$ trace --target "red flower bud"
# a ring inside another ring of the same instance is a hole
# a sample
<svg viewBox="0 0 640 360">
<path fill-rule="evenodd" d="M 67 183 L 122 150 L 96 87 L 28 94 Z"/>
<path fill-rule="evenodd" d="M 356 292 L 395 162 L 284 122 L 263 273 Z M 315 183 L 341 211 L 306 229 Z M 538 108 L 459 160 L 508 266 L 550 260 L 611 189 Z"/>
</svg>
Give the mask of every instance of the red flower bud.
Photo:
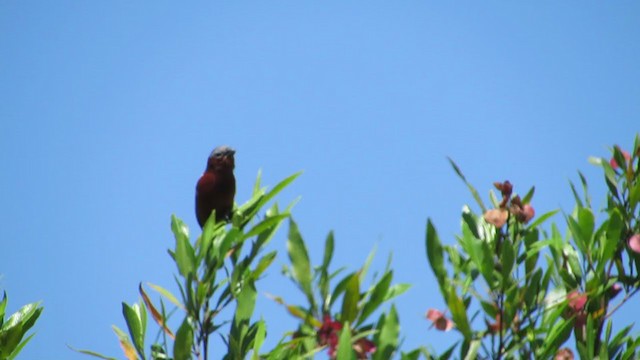
<svg viewBox="0 0 640 360">
<path fill-rule="evenodd" d="M 609 162 L 611 166 L 614 170 L 617 170 L 619 168 L 619 164 L 617 162 L 614 157 L 612 157 Z M 624 150 L 619 150 L 621 151 L 623 156 L 626 161 L 629 161 L 631 157 L 629 153 L 630 152 L 628 152 Z"/>
</svg>

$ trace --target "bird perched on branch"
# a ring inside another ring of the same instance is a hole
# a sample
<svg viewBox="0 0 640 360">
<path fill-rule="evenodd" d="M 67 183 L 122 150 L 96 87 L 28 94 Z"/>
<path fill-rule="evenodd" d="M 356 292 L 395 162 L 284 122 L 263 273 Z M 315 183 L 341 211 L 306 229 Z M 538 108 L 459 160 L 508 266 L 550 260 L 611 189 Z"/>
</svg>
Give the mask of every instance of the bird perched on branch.
<svg viewBox="0 0 640 360">
<path fill-rule="evenodd" d="M 235 165 L 234 158 L 235 150 L 227 146 L 218 146 L 213 150 L 208 158 L 206 169 L 198 181 L 196 187 L 196 197 L 195 201 L 196 215 L 199 224 L 202 228 L 214 209 L 216 213 L 216 222 L 230 219 L 234 203 L 234 199 L 236 188 L 235 178 L 233 172 Z"/>
</svg>

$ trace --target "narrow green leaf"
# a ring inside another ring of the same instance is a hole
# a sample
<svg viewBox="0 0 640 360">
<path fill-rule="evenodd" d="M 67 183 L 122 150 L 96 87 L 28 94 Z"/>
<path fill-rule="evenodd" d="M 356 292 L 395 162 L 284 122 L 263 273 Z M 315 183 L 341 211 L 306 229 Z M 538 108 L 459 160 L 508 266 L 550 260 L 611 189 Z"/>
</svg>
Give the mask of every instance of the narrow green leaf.
<svg viewBox="0 0 640 360">
<path fill-rule="evenodd" d="M 289 217 L 288 213 L 276 215 L 267 217 L 262 221 L 250 229 L 243 237 L 245 239 L 255 236 L 264 232 L 277 225 L 285 219 Z"/>
<path fill-rule="evenodd" d="M 174 251 L 176 264 L 181 275 L 185 277 L 189 274 L 194 273 L 196 268 L 196 262 L 194 250 L 189 241 L 188 230 L 184 223 L 173 214 L 171 227 L 176 240 L 176 246 Z"/>
<path fill-rule="evenodd" d="M 265 321 L 261 320 L 256 323 L 257 328 L 255 338 L 254 337 L 253 349 L 252 360 L 260 360 L 259 352 L 265 339 L 266 335 L 266 326 Z"/>
<path fill-rule="evenodd" d="M 131 306 L 123 302 L 122 307 L 123 314 L 132 340 L 135 347 L 139 355 L 144 358 L 144 347 L 145 329 L 142 325 L 142 321 L 139 315 L 139 311 L 135 308 L 139 308 L 137 303 Z"/>
<path fill-rule="evenodd" d="M 457 165 L 451 158 L 447 157 L 448 160 L 456 173 L 462 181 L 463 181 L 470 191 L 473 197 L 476 201 L 479 206 L 480 206 L 482 213 L 485 213 L 487 210 L 482 200 L 477 191 L 467 180 L 460 169 Z"/>
<path fill-rule="evenodd" d="M 277 254 L 277 251 L 273 251 L 265 255 L 259 260 L 255 270 L 253 271 L 253 275 L 254 279 L 258 279 L 261 275 L 272 263 L 274 261 Z"/>
<path fill-rule="evenodd" d="M 334 248 L 334 235 L 332 230 L 328 235 L 325 242 L 324 255 L 323 257 L 322 268 L 327 269 L 333 256 Z"/>
<path fill-rule="evenodd" d="M 607 225 L 605 242 L 602 248 L 602 255 L 600 260 L 603 264 L 606 263 L 613 258 L 613 256 L 617 248 L 620 243 L 622 233 L 624 225 L 622 216 L 620 212 L 616 207 L 611 211 Z"/>
<path fill-rule="evenodd" d="M 451 312 L 453 320 L 457 328 L 462 334 L 465 338 L 466 341 L 471 340 L 472 334 L 464 303 L 462 299 L 458 297 L 458 296 L 454 287 L 451 287 L 448 297 L 448 306 Z"/>
<path fill-rule="evenodd" d="M 35 335 L 35 333 L 32 333 L 27 337 L 22 340 L 13 350 L 8 359 L 8 360 L 12 360 L 16 358 L 24 347 Z M 23 331 L 26 332 L 26 331 L 27 330 Z"/>
<path fill-rule="evenodd" d="M 313 308 L 315 308 L 315 302 L 311 284 L 312 278 L 310 261 L 307 249 L 301 236 L 297 225 L 293 219 L 290 219 L 290 224 L 287 244 L 287 248 L 290 260 L 292 264 L 294 278 L 306 296 Z"/>
<path fill-rule="evenodd" d="M 591 209 L 585 208 L 578 208 L 578 221 L 580 225 L 581 233 L 584 239 L 585 244 L 589 247 L 591 246 L 595 225 L 595 217 Z"/>
<path fill-rule="evenodd" d="M 464 360 L 473 360 L 477 358 L 477 353 L 481 345 L 481 341 L 477 339 L 476 340 L 472 340 L 470 344 L 469 349 L 466 354 Z"/>
<path fill-rule="evenodd" d="M 352 348 L 351 341 L 351 331 L 349 326 L 349 322 L 345 322 L 347 323 L 343 323 L 343 327 L 340 334 L 337 351 L 337 360 L 350 360 L 355 359 L 355 354 Z"/>
<path fill-rule="evenodd" d="M 11 324 L 9 327 L 6 323 L 2 330 L 0 330 L 0 353 L 4 356 L 8 356 L 13 353 L 16 348 L 20 342 L 24 333 L 22 329 L 22 323 L 19 322 Z"/>
<path fill-rule="evenodd" d="M 174 335 L 167 325 L 166 323 L 166 319 L 163 314 L 159 311 L 157 309 L 154 305 L 149 297 L 146 293 L 141 282 L 139 285 L 139 291 L 143 299 L 144 303 L 151 313 L 154 320 L 161 328 L 171 339 L 175 339 Z"/>
<path fill-rule="evenodd" d="M 402 294 L 411 288 L 411 284 L 404 283 L 400 283 L 398 284 L 394 284 L 390 286 L 388 290 L 384 300 L 385 302 L 390 300 Z"/>
<path fill-rule="evenodd" d="M 187 316 L 183 321 L 176 334 L 174 345 L 173 354 L 174 360 L 191 360 L 191 351 L 193 343 L 194 337 L 194 331 L 192 327 L 189 322 Z"/>
<path fill-rule="evenodd" d="M 427 220 L 426 237 L 426 244 L 427 256 L 430 265 L 442 289 L 447 275 L 444 263 L 443 247 L 433 224 L 430 219 Z"/>
<path fill-rule="evenodd" d="M 98 358 L 105 360 L 118 360 L 115 358 L 106 356 L 101 354 L 94 351 L 81 349 L 76 349 L 68 345 L 66 346 L 73 351 L 80 353 Z"/>
<path fill-rule="evenodd" d="M 375 285 L 368 300 L 364 305 L 360 316 L 357 322 L 357 326 L 361 325 L 384 301 L 390 286 L 392 279 L 393 275 L 393 271 L 388 271 Z"/>
<path fill-rule="evenodd" d="M 5 314 L 6 307 L 8 300 L 7 295 L 5 290 L 3 293 L 3 298 L 0 302 L 0 328 L 3 324 L 3 322 Z"/>
<path fill-rule="evenodd" d="M 502 252 L 500 261 L 502 265 L 502 277 L 503 277 L 502 281 L 506 282 L 510 279 L 511 275 L 511 270 L 512 272 L 515 262 L 515 254 L 517 250 L 513 248 L 514 246 L 508 239 L 502 243 Z"/>
<path fill-rule="evenodd" d="M 263 204 L 267 203 L 271 199 L 285 188 L 291 183 L 299 176 L 303 173 L 302 172 L 298 172 L 286 178 L 279 183 L 272 189 L 267 193 L 265 195 L 261 202 Z"/>
<path fill-rule="evenodd" d="M 358 276 L 356 272 L 353 272 L 346 276 L 337 284 L 332 293 L 330 301 L 330 305 L 333 305 L 340 295 L 345 292 L 347 286 L 351 280 L 353 276 Z"/>
<path fill-rule="evenodd" d="M 583 190 L 584 197 L 587 208 L 591 208 L 591 201 L 588 189 L 588 185 L 585 177 L 583 173 L 579 171 L 578 170 L 578 174 L 580 178 Z"/>
<path fill-rule="evenodd" d="M 261 184 L 262 169 L 259 169 L 258 172 L 254 185 L 252 194 L 255 195 L 259 193 L 260 192 Z"/>
<path fill-rule="evenodd" d="M 231 359 L 245 359 L 249 350 L 250 340 L 245 339 L 249 329 L 250 319 L 253 313 L 255 307 L 257 292 L 253 281 L 248 281 L 242 288 L 236 299 L 236 309 L 230 332 L 230 343 L 229 354 Z"/>
<path fill-rule="evenodd" d="M 356 319 L 358 312 L 358 303 L 360 299 L 360 291 L 359 276 L 356 275 L 351 277 L 347 284 L 345 291 L 345 295 L 343 299 L 341 315 L 341 321 L 344 322 L 346 321 L 350 323 Z"/>
<path fill-rule="evenodd" d="M 359 272 L 360 280 L 360 282 L 364 282 L 365 278 L 365 277 L 372 262 L 375 256 L 375 254 L 377 250 L 377 244 L 374 244 L 374 246 L 368 255 L 366 260 L 364 264 Z"/>
<path fill-rule="evenodd" d="M 112 328 L 119 340 L 120 344 L 125 356 L 129 360 L 138 360 L 137 352 L 134 346 L 129 338 L 124 331 L 123 331 L 116 326 L 112 324 Z"/>
<path fill-rule="evenodd" d="M 162 287 L 151 283 L 147 283 L 147 285 L 154 289 L 157 292 L 164 297 L 169 301 L 178 307 L 184 310 L 185 310 L 185 306 L 169 291 Z"/>
<path fill-rule="evenodd" d="M 392 305 L 388 313 L 381 315 L 376 328 L 377 331 L 374 337 L 374 343 L 376 344 L 377 348 L 373 355 L 373 360 L 384 360 L 391 359 L 397 348 L 398 348 L 400 327 L 397 312 L 395 306 Z"/>
<path fill-rule="evenodd" d="M 547 220 L 555 215 L 559 210 L 556 209 L 548 212 L 537 217 L 535 221 L 532 222 L 529 226 L 529 228 L 534 228 L 538 227 L 544 223 Z"/>
<path fill-rule="evenodd" d="M 570 231 L 578 249 L 584 254 L 588 253 L 587 244 L 585 240 L 585 236 L 582 232 L 582 230 L 578 221 L 571 217 L 567 217 L 566 220 Z"/>
<path fill-rule="evenodd" d="M 319 270 L 320 274 L 319 282 L 318 283 L 320 294 L 322 301 L 322 310 L 324 314 L 329 311 L 331 299 L 329 295 L 330 293 L 330 286 L 329 265 L 333 256 L 334 246 L 334 236 L 332 230 L 328 235 L 325 242 L 325 246 L 323 260 L 322 264 Z"/>
<path fill-rule="evenodd" d="M 570 188 L 574 197 L 575 203 L 576 201 L 577 206 L 582 207 L 584 206 L 584 204 L 581 199 L 580 196 L 577 191 L 573 182 L 569 180 Z"/>
<path fill-rule="evenodd" d="M 527 204 L 530 203 L 533 196 L 535 192 L 535 186 L 532 186 L 531 188 L 525 195 L 521 200 L 523 204 Z"/>
<path fill-rule="evenodd" d="M 551 329 L 548 334 L 544 341 L 542 349 L 540 358 L 547 358 L 556 352 L 559 348 L 570 336 L 573 325 L 573 321 L 560 321 L 552 325 Z"/>
</svg>

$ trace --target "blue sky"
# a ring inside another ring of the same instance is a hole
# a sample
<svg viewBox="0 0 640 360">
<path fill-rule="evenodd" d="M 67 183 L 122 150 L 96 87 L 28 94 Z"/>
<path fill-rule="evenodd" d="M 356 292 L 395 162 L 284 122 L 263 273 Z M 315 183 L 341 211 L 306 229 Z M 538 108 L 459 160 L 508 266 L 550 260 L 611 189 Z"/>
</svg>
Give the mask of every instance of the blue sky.
<svg viewBox="0 0 640 360">
<path fill-rule="evenodd" d="M 446 155 L 454 158 L 483 195 L 495 180 L 509 179 L 521 193 L 535 184 L 534 206 L 539 213 L 560 207 L 570 212 L 572 204 L 568 182 L 581 169 L 592 183 L 594 200 L 605 199 L 599 171 L 586 162 L 589 155 L 606 156 L 610 144 L 630 145 L 640 123 L 640 3 L 628 1 L 608 2 L 365 2 L 192 2 L 186 5 L 169 2 L 7 1 L 0 2 L 0 180 L 1 216 L 3 220 L 0 288 L 8 291 L 11 311 L 25 303 L 42 299 L 45 308 L 32 343 L 24 350 L 23 359 L 80 359 L 66 345 L 122 356 L 110 324 L 122 326 L 120 301 L 137 301 L 137 283 L 144 280 L 172 287 L 175 269 L 165 250 L 174 245 L 168 222 L 172 213 L 184 219 L 195 235 L 199 232 L 193 209 L 194 187 L 212 147 L 226 143 L 236 148 L 237 202 L 247 201 L 258 169 L 263 169 L 264 184 L 271 185 L 301 169 L 305 173 L 277 199 L 282 205 L 301 195 L 293 213 L 314 259 L 319 263 L 325 235 L 333 228 L 337 243 L 335 262 L 357 268 L 376 244 L 379 250 L 373 267 L 383 269 L 388 253 L 393 252 L 396 281 L 415 283 L 411 291 L 397 300 L 406 348 L 450 342 L 456 336 L 431 330 L 423 316 L 427 308 L 443 306 L 424 253 L 425 219 L 431 216 L 445 242 L 451 243 L 458 229 L 460 208 L 473 200 L 448 166 Z M 301 302 L 302 298 L 278 270 L 287 263 L 284 227 L 270 247 L 281 252 L 258 289 Z M 284 311 L 261 294 L 256 312 L 269 322 L 269 345 L 296 324 Z M 637 307 L 628 306 L 618 314 L 623 321 L 640 318 Z"/>
</svg>

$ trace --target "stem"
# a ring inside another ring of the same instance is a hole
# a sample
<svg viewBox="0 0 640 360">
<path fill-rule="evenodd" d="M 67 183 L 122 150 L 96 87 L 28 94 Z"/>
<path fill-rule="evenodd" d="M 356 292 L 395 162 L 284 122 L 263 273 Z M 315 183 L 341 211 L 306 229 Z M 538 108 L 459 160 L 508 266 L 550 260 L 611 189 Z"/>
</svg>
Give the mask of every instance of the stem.
<svg viewBox="0 0 640 360">
<path fill-rule="evenodd" d="M 200 336 L 202 336 L 203 357 L 204 360 L 208 360 L 208 354 L 209 322 L 209 303 L 208 299 L 205 303 L 204 316 L 203 323 L 201 326 L 201 331 L 204 333 Z"/>
<path fill-rule="evenodd" d="M 627 301 L 639 291 L 640 291 L 640 288 L 637 287 L 630 292 L 626 294 L 622 301 L 614 306 L 609 313 L 605 315 L 603 321 L 609 318 Z"/>
</svg>

